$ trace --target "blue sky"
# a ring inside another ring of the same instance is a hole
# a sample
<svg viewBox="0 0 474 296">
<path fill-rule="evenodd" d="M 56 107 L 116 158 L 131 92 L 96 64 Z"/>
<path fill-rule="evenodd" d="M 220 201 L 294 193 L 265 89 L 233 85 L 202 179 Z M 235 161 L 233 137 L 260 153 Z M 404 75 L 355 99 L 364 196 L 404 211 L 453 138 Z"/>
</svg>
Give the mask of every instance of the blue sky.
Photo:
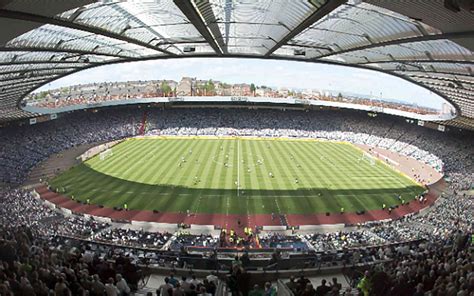
<svg viewBox="0 0 474 296">
<path fill-rule="evenodd" d="M 288 61 L 250 59 L 212 58 L 187 58 L 181 59 L 127 63 L 104 66 L 83 71 L 63 78 L 44 86 L 40 90 L 93 82 L 164 79 L 172 79 L 177 81 L 184 76 L 196 77 L 200 79 L 209 79 L 218 80 L 229 83 L 253 83 L 260 85 L 305 89 L 337 90 L 365 95 L 388 98 L 430 107 L 440 108 L 443 99 L 425 89 L 399 78 L 379 72 L 340 66 Z"/>
</svg>

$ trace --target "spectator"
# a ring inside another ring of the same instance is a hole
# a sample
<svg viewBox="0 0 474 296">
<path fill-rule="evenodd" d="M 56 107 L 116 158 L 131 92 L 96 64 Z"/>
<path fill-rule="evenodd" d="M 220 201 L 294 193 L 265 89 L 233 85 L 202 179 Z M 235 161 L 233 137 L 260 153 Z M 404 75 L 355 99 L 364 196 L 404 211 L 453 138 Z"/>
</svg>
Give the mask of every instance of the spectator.
<svg viewBox="0 0 474 296">
<path fill-rule="evenodd" d="M 321 282 L 321 285 L 316 288 L 316 295 L 318 296 L 322 296 L 326 295 L 330 290 L 331 292 L 331 287 L 330 287 L 325 283 L 327 283 L 325 279 L 324 278 Z M 312 286 L 311 287 L 312 289 Z"/>
<path fill-rule="evenodd" d="M 164 284 L 163 284 L 158 288 L 157 293 L 158 295 L 163 296 L 172 296 L 173 291 L 174 287 L 169 283 L 169 279 L 167 276 L 164 280 Z"/>
<path fill-rule="evenodd" d="M 117 274 L 116 277 L 116 285 L 119 291 L 119 295 L 122 296 L 126 296 L 130 294 L 131 290 L 126 281 L 121 275 L 122 274 Z"/>
<path fill-rule="evenodd" d="M 105 288 L 107 296 L 120 296 L 120 292 L 119 290 L 114 283 L 114 279 L 113 278 L 109 278 L 107 284 L 105 284 Z"/>
<path fill-rule="evenodd" d="M 276 294 L 276 290 L 269 281 L 265 283 L 264 296 L 275 296 Z"/>
</svg>

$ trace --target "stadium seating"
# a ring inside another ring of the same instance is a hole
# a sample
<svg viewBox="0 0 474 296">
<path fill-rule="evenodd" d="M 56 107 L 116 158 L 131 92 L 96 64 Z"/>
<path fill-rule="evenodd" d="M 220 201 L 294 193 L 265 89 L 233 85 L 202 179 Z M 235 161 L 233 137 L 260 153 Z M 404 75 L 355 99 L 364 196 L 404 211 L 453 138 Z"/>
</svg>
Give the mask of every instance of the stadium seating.
<svg viewBox="0 0 474 296">
<path fill-rule="evenodd" d="M 361 113 L 347 111 L 321 111 L 301 112 L 295 111 L 198 109 L 167 110 L 147 109 L 148 123 L 147 134 L 192 135 L 243 135 L 281 137 L 306 137 L 342 140 L 382 147 L 416 158 L 441 170 L 452 179 L 448 189 L 427 214 L 407 217 L 396 221 L 367 223 L 343 232 L 300 234 L 289 236 L 278 234 L 260 234 L 261 252 L 249 250 L 242 259 L 235 260 L 235 254 L 223 252 L 218 255 L 213 251 L 219 243 L 219 237 L 181 233 L 153 232 L 104 223 L 92 218 L 64 214 L 45 205 L 26 189 L 20 189 L 18 185 L 26 180 L 30 170 L 51 155 L 81 144 L 100 143 L 139 134 L 143 110 L 131 107 L 97 112 L 81 112 L 69 114 L 56 120 L 31 126 L 13 126 L 0 129 L 0 161 L 0 178 L 4 184 L 0 190 L 0 295 L 48 295 L 50 290 L 59 294 L 85 295 L 86 291 L 102 295 L 107 288 L 138 289 L 143 273 L 161 268 L 181 270 L 200 269 L 205 270 L 193 291 L 219 291 L 218 287 L 202 280 L 213 270 L 218 270 L 218 276 L 233 293 L 251 291 L 248 273 L 260 280 L 258 289 L 266 290 L 273 289 L 278 278 L 296 295 L 315 295 L 312 289 L 319 290 L 302 279 L 286 284 L 292 270 L 306 270 L 308 275 L 321 269 L 336 270 L 351 267 L 346 273 L 355 290 L 370 291 L 374 295 L 422 295 L 430 290 L 433 295 L 469 295 L 474 292 L 473 256 L 471 243 L 474 202 L 471 197 L 457 192 L 471 188 L 473 177 L 472 150 L 474 139 L 413 126 L 397 118 L 389 117 L 370 118 Z M 329 288 L 335 296 L 346 291 L 334 283 Z M 285 279 L 278 273 L 285 270 L 290 272 Z M 265 278 L 258 269 L 264 269 L 270 278 Z M 193 253 L 194 248 L 202 248 L 206 252 Z M 354 291 L 350 286 L 347 295 Z M 181 289 L 177 284 L 172 289 Z"/>
</svg>

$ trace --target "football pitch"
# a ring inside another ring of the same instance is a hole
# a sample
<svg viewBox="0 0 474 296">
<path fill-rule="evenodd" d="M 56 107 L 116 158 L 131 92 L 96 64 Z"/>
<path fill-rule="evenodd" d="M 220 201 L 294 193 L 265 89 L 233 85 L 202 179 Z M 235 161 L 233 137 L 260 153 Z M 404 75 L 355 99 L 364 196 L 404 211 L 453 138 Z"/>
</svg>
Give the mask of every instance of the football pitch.
<svg viewBox="0 0 474 296">
<path fill-rule="evenodd" d="M 111 148 L 111 153 L 105 153 L 105 157 L 96 156 L 72 168 L 50 181 L 51 188 L 57 188 L 75 199 L 109 207 L 123 207 L 126 203 L 129 209 L 176 212 L 234 214 L 305 214 L 337 212 L 342 208 L 348 213 L 364 210 L 381 209 L 383 204 L 393 206 L 401 203 L 399 196 L 407 202 L 423 192 L 424 188 L 379 161 L 373 163 L 362 157 L 363 152 L 351 144 L 321 141 L 293 139 L 237 138 L 158 137 L 126 140 Z"/>
</svg>

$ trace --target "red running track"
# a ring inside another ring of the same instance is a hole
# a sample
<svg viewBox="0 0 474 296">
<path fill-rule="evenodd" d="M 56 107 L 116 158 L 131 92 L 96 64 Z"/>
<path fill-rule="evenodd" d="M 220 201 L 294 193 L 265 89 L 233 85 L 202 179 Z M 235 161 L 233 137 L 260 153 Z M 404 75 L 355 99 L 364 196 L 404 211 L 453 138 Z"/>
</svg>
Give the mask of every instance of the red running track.
<svg viewBox="0 0 474 296">
<path fill-rule="evenodd" d="M 156 212 L 145 210 L 114 210 L 113 208 L 101 207 L 94 205 L 87 205 L 74 201 L 67 197 L 51 191 L 45 186 L 35 188 L 41 199 L 46 200 L 54 204 L 58 207 L 69 209 L 74 213 L 87 214 L 94 216 L 106 217 L 116 220 L 151 222 L 175 224 L 183 223 L 187 224 L 208 225 L 212 225 L 230 229 L 239 229 L 238 220 L 242 221 L 240 227 L 248 226 L 253 228 L 256 226 L 285 226 L 278 216 L 272 219 L 272 215 L 268 214 L 242 215 L 231 214 L 227 215 L 223 214 L 193 214 L 189 216 L 185 213 L 160 212 Z M 429 187 L 429 192 L 426 196 L 426 201 L 422 203 L 417 201 L 413 201 L 406 205 L 400 206 L 389 213 L 388 210 L 371 210 L 359 215 L 355 213 L 332 213 L 328 216 L 325 214 L 292 214 L 284 215 L 289 226 L 333 224 L 353 224 L 371 221 L 390 219 L 397 219 L 411 213 L 417 213 L 422 209 L 427 207 L 433 205 L 440 193 L 445 187 L 445 181 L 442 179 Z"/>
</svg>

